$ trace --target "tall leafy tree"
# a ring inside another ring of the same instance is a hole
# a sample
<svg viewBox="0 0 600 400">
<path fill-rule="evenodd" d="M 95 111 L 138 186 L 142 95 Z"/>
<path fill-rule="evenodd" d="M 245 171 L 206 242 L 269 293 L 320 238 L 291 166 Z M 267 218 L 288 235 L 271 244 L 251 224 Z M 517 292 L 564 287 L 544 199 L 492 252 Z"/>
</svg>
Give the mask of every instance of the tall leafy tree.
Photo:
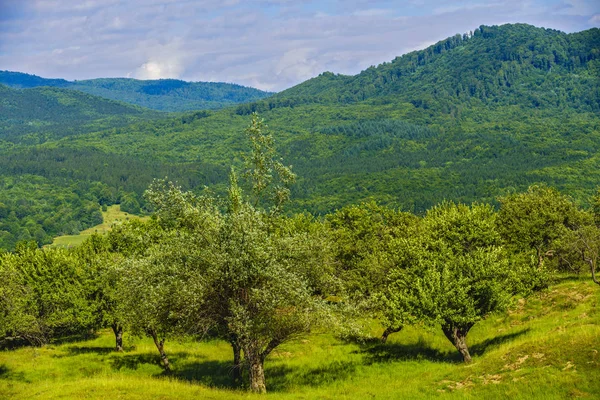
<svg viewBox="0 0 600 400">
<path fill-rule="evenodd" d="M 250 126 L 244 131 L 250 142 L 251 151 L 244 156 L 246 167 L 244 176 L 248 178 L 251 184 L 252 204 L 256 207 L 267 207 L 272 206 L 275 211 L 280 211 L 282 206 L 290 199 L 290 186 L 296 181 L 296 175 L 292 172 L 291 167 L 284 165 L 278 157 L 274 144 L 274 140 L 262 118 L 256 113 L 252 113 Z"/>
<path fill-rule="evenodd" d="M 145 326 L 172 328 L 179 324 L 181 328 L 198 332 L 213 330 L 232 344 L 236 370 L 243 354 L 250 381 L 250 389 L 255 392 L 266 392 L 264 368 L 265 359 L 276 347 L 300 334 L 307 332 L 322 320 L 321 316 L 327 311 L 322 283 L 327 281 L 326 266 L 317 262 L 317 246 L 310 245 L 312 229 L 306 229 L 299 219 L 289 219 L 279 213 L 290 195 L 286 186 L 294 180 L 291 171 L 277 160 L 271 138 L 265 134 L 262 121 L 254 114 L 247 132 L 251 142 L 251 153 L 247 158 L 247 174 L 252 185 L 251 201 L 246 200 L 237 180 L 236 172 L 231 172 L 228 200 L 219 208 L 210 196 L 198 197 L 164 181 L 155 183 L 145 194 L 158 214 L 158 222 L 172 233 L 170 245 L 163 241 L 155 250 L 160 254 L 152 254 L 135 265 L 131 277 L 124 280 L 143 297 L 146 290 L 156 298 L 169 297 L 161 303 L 151 302 L 157 306 L 150 315 L 160 317 L 152 320 L 147 314 L 134 316 L 135 321 L 150 321 Z M 185 301 L 171 301 L 178 298 Z"/>
</svg>

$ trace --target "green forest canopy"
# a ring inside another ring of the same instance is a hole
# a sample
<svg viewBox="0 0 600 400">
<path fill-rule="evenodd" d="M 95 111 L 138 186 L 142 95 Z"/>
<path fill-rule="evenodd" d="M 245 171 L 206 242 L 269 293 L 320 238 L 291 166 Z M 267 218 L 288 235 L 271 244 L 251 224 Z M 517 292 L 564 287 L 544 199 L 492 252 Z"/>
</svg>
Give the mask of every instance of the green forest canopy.
<svg viewBox="0 0 600 400">
<path fill-rule="evenodd" d="M 154 178 L 168 177 L 186 188 L 199 192 L 207 184 L 222 194 L 225 190 L 229 165 L 239 165 L 243 144 L 242 133 L 252 111 L 261 112 L 275 136 L 278 151 L 299 176 L 288 210 L 325 214 L 346 205 L 370 200 L 419 214 L 445 199 L 468 203 L 477 200 L 498 205 L 496 197 L 539 183 L 550 184 L 585 205 L 600 181 L 600 119 L 599 28 L 571 34 L 520 24 L 482 27 L 469 34 L 452 37 L 420 51 L 415 51 L 351 77 L 326 73 L 272 97 L 219 111 L 200 111 L 156 120 L 154 115 L 136 108 L 112 126 L 114 114 L 99 115 L 97 120 L 69 116 L 86 115 L 81 99 L 64 106 L 66 94 L 57 89 L 30 89 L 31 104 L 41 100 L 62 106 L 38 117 L 38 127 L 20 131 L 25 125 L 21 108 L 3 108 L 1 123 L 9 128 L 0 137 L 0 171 L 3 181 L 42 181 L 35 196 L 49 202 L 59 191 L 70 203 L 75 215 L 89 215 L 82 221 L 94 221 L 89 211 L 85 211 L 85 200 L 108 205 L 124 201 L 144 208 L 143 192 Z M 6 184 L 1 197 L 8 215 L 15 211 L 9 227 L 3 219 L 1 247 L 12 248 L 19 239 L 36 238 L 41 245 L 54 235 L 74 231 L 70 228 L 56 229 L 45 223 L 49 216 L 42 205 L 29 206 L 41 210 L 25 221 L 19 209 L 24 191 Z M 21 97 L 5 87 L 9 103 Z M 64 226 L 87 227 L 87 222 L 69 225 L 66 216 Z M 85 94 L 87 100 L 95 102 L 99 99 Z M 87 188 L 83 199 L 79 187 Z"/>
</svg>

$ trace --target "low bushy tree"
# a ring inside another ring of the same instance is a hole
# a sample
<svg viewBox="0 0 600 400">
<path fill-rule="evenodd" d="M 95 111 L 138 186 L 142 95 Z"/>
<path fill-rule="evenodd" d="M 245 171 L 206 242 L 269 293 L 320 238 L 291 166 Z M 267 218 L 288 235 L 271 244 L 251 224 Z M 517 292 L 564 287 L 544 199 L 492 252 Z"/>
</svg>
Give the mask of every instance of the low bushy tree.
<svg viewBox="0 0 600 400">
<path fill-rule="evenodd" d="M 476 323 L 491 313 L 505 309 L 512 293 L 511 282 L 511 270 L 502 249 L 499 245 L 500 239 L 495 223 L 495 213 L 491 206 L 483 205 L 468 206 L 450 203 L 444 203 L 429 210 L 422 222 L 422 230 L 416 242 L 405 249 L 410 255 L 406 264 L 393 271 L 387 290 L 383 294 L 383 300 L 390 308 L 390 319 L 413 321 L 417 320 L 429 324 L 441 326 L 443 332 L 461 354 L 465 362 L 470 362 L 471 358 L 466 341 L 467 334 Z"/>
</svg>

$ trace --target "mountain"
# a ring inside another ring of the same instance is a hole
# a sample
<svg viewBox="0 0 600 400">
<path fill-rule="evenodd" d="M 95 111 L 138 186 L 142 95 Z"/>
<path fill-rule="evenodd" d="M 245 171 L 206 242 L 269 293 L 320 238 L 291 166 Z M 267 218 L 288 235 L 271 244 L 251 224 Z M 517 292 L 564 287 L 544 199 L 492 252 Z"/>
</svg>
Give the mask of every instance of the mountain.
<svg viewBox="0 0 600 400">
<path fill-rule="evenodd" d="M 557 30 L 538 28 L 524 24 L 510 24 L 499 26 L 481 26 L 473 32 L 448 38 L 420 51 L 415 51 L 396 58 L 391 62 L 371 67 L 355 76 L 338 75 L 328 72 L 277 94 L 263 103 L 275 108 L 280 104 L 284 107 L 292 103 L 315 102 L 327 104 L 352 104 L 369 100 L 379 103 L 404 101 L 425 109 L 429 108 L 447 112 L 461 107 L 483 105 L 492 107 L 500 105 L 520 105 L 533 108 L 544 107 L 573 108 L 584 111 L 600 112 L 600 29 L 596 28 L 572 34 L 566 34 Z M 257 107 L 268 108 L 259 103 Z"/>
<path fill-rule="evenodd" d="M 5 188 L 11 187 L 9 178 L 43 179 L 50 199 L 54 198 L 49 188 L 57 186 L 65 193 L 73 193 L 106 206 L 120 201 L 135 211 L 144 206 L 142 192 L 153 179 L 167 176 L 187 189 L 200 190 L 206 184 L 218 192 L 225 188 L 230 164 L 242 169 L 239 154 L 248 148 L 243 132 L 253 111 L 258 111 L 273 132 L 279 153 L 299 176 L 290 209 L 323 214 L 347 204 L 370 200 L 418 213 L 445 199 L 469 203 L 475 201 L 496 203 L 497 196 L 538 183 L 553 185 L 584 205 L 600 183 L 600 29 L 570 34 L 521 24 L 477 28 L 475 32 L 454 37 L 351 76 L 326 73 L 269 98 L 218 111 L 203 111 L 156 120 L 142 120 L 130 125 L 50 139 L 35 146 L 0 143 L 0 176 L 5 175 Z M 6 214 L 16 209 L 11 227 L 0 228 L 10 234 L 1 246 L 10 247 L 17 237 L 28 237 L 23 227 L 32 235 L 40 225 L 46 231 L 43 218 L 27 221 L 19 197 L 30 184 L 21 183 L 22 189 L 0 190 Z"/>
<path fill-rule="evenodd" d="M 139 80 L 127 78 L 107 78 L 73 81 L 73 82 L 62 79 L 46 79 L 33 75 L 8 71 L 0 71 L 0 83 L 15 88 L 31 88 L 45 86 L 76 90 L 93 95 L 124 102 L 156 110 L 174 112 L 207 109 L 217 109 L 241 103 L 255 101 L 269 96 L 273 93 L 266 92 L 256 89 L 234 84 L 223 83 L 189 82 L 173 79 L 147 80 Z"/>
<path fill-rule="evenodd" d="M 111 100 L 73 90 L 48 87 L 43 87 L 27 89 L 14 89 L 0 84 L 0 140 L 19 142 L 37 143 L 52 138 L 56 138 L 127 125 L 137 121 L 161 118 L 165 118 L 165 114 L 124 103 Z"/>
</svg>

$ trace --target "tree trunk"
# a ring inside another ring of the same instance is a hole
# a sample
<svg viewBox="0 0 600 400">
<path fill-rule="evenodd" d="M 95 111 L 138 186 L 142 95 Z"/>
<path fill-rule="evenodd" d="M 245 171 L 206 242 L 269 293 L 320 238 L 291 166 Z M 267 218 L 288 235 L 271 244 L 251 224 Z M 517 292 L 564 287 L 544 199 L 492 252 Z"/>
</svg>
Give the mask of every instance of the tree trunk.
<svg viewBox="0 0 600 400">
<path fill-rule="evenodd" d="M 400 332 L 403 328 L 402 326 L 398 328 L 387 327 L 385 331 L 383 333 L 381 337 L 381 342 L 385 344 L 390 334 Z"/>
<path fill-rule="evenodd" d="M 596 263 L 594 259 L 590 258 L 586 258 L 586 260 L 590 266 L 592 278 L 593 282 L 599 285 L 600 285 L 600 280 L 599 282 L 596 276 Z"/>
<path fill-rule="evenodd" d="M 250 346 L 244 346 L 244 356 L 247 363 L 250 382 L 250 391 L 256 393 L 266 393 L 266 388 L 264 370 L 264 362 L 265 356 L 257 349 Z"/>
<path fill-rule="evenodd" d="M 230 341 L 233 351 L 233 361 L 232 378 L 234 386 L 239 386 L 242 382 L 241 359 L 241 347 L 236 338 L 232 338 Z"/>
<path fill-rule="evenodd" d="M 155 331 L 151 330 L 149 332 L 159 352 L 161 358 L 161 362 L 166 373 L 171 371 L 169 361 L 167 356 L 164 350 L 164 344 L 165 340 L 164 338 L 159 340 L 157 335 Z"/>
<path fill-rule="evenodd" d="M 115 336 L 115 342 L 116 344 L 115 349 L 118 353 L 123 351 L 123 327 L 120 325 L 115 323 L 111 325 L 111 326 Z"/>
<path fill-rule="evenodd" d="M 262 359 L 259 357 L 249 361 L 250 390 L 255 393 L 266 393 L 265 377 L 264 372 L 264 367 Z"/>
<path fill-rule="evenodd" d="M 544 258 L 541 247 L 537 247 L 536 250 L 537 250 L 538 266 L 538 270 L 541 270 L 543 266 L 544 260 Z"/>
<path fill-rule="evenodd" d="M 442 329 L 445 335 L 453 344 L 462 356 L 465 363 L 469 363 L 472 361 L 466 342 L 466 336 L 472 325 L 467 325 L 459 327 L 451 324 L 442 325 Z"/>
</svg>

